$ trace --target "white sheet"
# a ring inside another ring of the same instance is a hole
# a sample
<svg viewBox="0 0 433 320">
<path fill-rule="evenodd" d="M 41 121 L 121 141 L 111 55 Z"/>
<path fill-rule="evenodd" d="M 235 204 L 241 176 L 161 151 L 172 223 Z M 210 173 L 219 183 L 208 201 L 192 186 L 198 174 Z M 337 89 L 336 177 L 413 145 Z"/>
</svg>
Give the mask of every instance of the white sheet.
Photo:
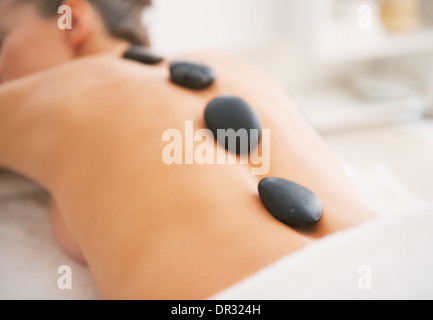
<svg viewBox="0 0 433 320">
<path fill-rule="evenodd" d="M 433 299 L 433 205 L 396 217 L 381 219 L 350 231 L 333 235 L 283 259 L 213 298 L 225 300 L 288 299 Z"/>
</svg>

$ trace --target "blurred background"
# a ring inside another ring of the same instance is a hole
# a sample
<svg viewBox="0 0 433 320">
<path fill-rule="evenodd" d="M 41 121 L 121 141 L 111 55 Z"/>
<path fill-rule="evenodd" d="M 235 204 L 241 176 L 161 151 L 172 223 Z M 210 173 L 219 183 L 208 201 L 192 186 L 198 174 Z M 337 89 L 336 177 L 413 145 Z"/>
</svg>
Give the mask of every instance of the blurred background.
<svg viewBox="0 0 433 320">
<path fill-rule="evenodd" d="M 284 86 L 295 104 L 325 139 L 329 145 L 341 159 L 365 172 L 377 180 L 381 174 L 397 179 L 411 194 L 424 201 L 433 202 L 433 69 L 433 1 L 429 0 L 200 0 L 154 0 L 154 7 L 145 15 L 145 21 L 149 28 L 154 49 L 168 56 L 189 50 L 204 49 L 221 50 L 241 57 L 272 75 Z"/>
</svg>

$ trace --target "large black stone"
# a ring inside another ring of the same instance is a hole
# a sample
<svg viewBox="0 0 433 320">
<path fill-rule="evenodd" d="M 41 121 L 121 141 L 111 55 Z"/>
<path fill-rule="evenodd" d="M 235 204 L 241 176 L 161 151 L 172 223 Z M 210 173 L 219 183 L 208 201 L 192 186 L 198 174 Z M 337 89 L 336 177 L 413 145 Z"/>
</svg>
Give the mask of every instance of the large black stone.
<svg viewBox="0 0 433 320">
<path fill-rule="evenodd" d="M 267 209 L 275 218 L 291 227 L 305 227 L 314 225 L 321 219 L 323 210 L 322 203 L 320 199 L 314 193 L 302 186 L 293 182 L 284 179 L 276 178 L 264 178 L 259 184 L 259 194 L 264 205 Z"/>
<path fill-rule="evenodd" d="M 183 87 L 191 89 L 199 90 L 208 88 L 215 80 L 215 72 L 209 67 L 195 62 L 185 61 L 176 61 L 170 64 L 170 68 L 171 80 L 175 83 Z"/>
<path fill-rule="evenodd" d="M 241 155 L 247 154 L 258 146 L 261 138 L 261 123 L 259 117 L 251 106 L 243 100 L 237 97 L 229 95 L 224 95 L 216 98 L 209 103 L 205 111 L 205 120 L 207 127 L 211 130 L 215 137 L 221 145 L 224 143 L 224 147 L 229 151 L 236 154 Z M 226 136 L 222 136 L 218 132 L 219 129 L 226 130 Z"/>
<path fill-rule="evenodd" d="M 145 64 L 153 65 L 162 62 L 164 59 L 160 56 L 154 54 L 148 49 L 144 47 L 133 45 L 125 52 L 123 57 L 126 59 L 136 61 Z"/>
</svg>

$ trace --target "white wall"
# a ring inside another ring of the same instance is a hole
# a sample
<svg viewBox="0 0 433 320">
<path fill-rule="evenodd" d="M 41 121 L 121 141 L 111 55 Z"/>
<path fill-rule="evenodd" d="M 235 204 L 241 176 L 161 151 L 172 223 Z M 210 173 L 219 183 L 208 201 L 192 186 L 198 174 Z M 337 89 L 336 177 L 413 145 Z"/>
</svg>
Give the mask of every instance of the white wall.
<svg viewBox="0 0 433 320">
<path fill-rule="evenodd" d="M 240 50 L 260 45 L 272 40 L 279 33 L 279 24 L 276 18 L 282 0 L 154 0 L 154 5 L 147 17 L 152 42 L 155 49 L 166 54 L 172 54 L 192 49 L 202 49 L 206 48 L 229 51 Z"/>
</svg>

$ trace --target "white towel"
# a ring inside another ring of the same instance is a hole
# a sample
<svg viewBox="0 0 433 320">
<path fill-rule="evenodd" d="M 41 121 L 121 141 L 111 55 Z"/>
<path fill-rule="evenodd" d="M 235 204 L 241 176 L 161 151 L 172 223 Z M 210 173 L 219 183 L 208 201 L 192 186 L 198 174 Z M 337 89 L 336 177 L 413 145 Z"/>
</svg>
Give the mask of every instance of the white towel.
<svg viewBox="0 0 433 320">
<path fill-rule="evenodd" d="M 429 206 L 401 215 L 370 222 L 358 228 L 332 235 L 296 253 L 282 259 L 278 262 L 214 297 L 213 299 L 229 300 L 234 299 L 369 299 L 433 299 L 433 206 Z"/>
</svg>

